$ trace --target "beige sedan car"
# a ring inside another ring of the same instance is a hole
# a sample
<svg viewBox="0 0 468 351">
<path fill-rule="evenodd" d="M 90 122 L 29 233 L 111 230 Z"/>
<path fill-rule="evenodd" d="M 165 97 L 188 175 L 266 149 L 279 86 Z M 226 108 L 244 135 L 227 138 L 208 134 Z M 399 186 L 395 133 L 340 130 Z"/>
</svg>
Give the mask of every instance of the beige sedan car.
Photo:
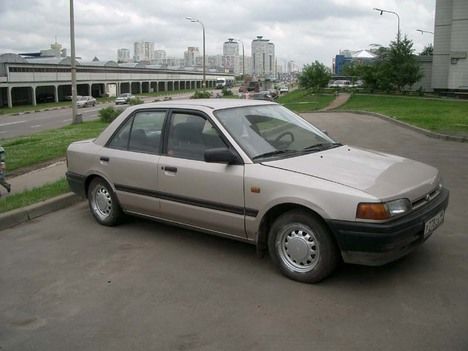
<svg viewBox="0 0 468 351">
<path fill-rule="evenodd" d="M 309 283 L 317 282 L 331 274 L 340 261 L 369 265 L 379 265 L 398 259 L 426 240 L 443 221 L 450 193 L 442 186 L 438 170 L 428 165 L 404 158 L 338 143 L 287 109 L 273 102 L 253 100 L 208 99 L 202 100 L 170 101 L 139 105 L 127 109 L 95 139 L 71 143 L 67 152 L 68 168 L 67 179 L 72 190 L 88 199 L 90 209 L 96 220 L 103 225 L 117 225 L 123 213 L 140 216 L 242 241 L 256 245 L 259 255 L 267 251 L 279 270 L 292 279 Z"/>
</svg>

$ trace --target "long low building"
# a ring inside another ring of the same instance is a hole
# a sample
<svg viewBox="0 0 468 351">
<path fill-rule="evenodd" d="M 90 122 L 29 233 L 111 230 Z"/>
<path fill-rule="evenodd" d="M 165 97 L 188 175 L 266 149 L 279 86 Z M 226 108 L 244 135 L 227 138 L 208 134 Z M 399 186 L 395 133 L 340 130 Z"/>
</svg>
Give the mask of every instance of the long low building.
<svg viewBox="0 0 468 351">
<path fill-rule="evenodd" d="M 197 89 L 202 87 L 203 75 L 202 71 L 169 70 L 139 63 L 129 64 L 118 64 L 113 61 L 103 61 L 83 62 L 75 61 L 77 74 L 77 95 L 100 97 L 105 96 L 114 96 L 123 93 L 133 93 L 133 94 Z M 15 54 L 0 54 L 0 107 L 31 104 L 35 105 L 42 102 L 56 102 L 68 100 L 71 95 L 71 61 L 70 57 L 24 58 Z M 223 78 L 229 81 L 234 81 L 233 74 L 214 72 L 206 72 L 206 84 L 208 88 L 215 87 L 216 79 Z"/>
</svg>

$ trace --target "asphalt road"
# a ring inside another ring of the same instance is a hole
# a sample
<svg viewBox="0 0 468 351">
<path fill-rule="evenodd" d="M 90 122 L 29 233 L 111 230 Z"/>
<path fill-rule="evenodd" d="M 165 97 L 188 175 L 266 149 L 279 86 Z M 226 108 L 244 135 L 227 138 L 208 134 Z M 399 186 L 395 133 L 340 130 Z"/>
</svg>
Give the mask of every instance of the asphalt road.
<svg viewBox="0 0 468 351">
<path fill-rule="evenodd" d="M 0 232 L 0 350 L 353 350 L 468 350 L 468 237 L 467 233 L 468 195 L 468 144 L 431 139 L 373 117 L 336 113 L 305 116 L 342 142 L 393 152 L 432 164 L 441 169 L 446 185 L 451 191 L 451 200 L 444 225 L 436 231 L 428 241 L 409 256 L 395 263 L 376 268 L 345 265 L 333 276 L 317 285 L 306 285 L 289 280 L 278 273 L 268 258 L 258 260 L 253 246 L 135 218 L 115 228 L 99 226 L 90 215 L 85 203 L 45 216 L 35 221 Z"/>
<path fill-rule="evenodd" d="M 39 131 L 62 127 L 71 123 L 72 119 L 72 111 L 70 107 L 65 109 L 44 111 L 38 112 L 34 112 L 12 116 L 8 116 L 0 118 L 0 138 L 7 138 L 30 135 Z M 93 107 L 80 108 L 77 112 L 81 114 L 84 121 L 95 119 L 97 119 L 98 112 L 101 108 L 113 105 L 114 104 L 100 104 Z"/>
<path fill-rule="evenodd" d="M 71 123 L 72 119 L 72 108 L 53 110 L 27 113 L 15 115 L 0 116 L 0 139 L 4 139 L 21 136 L 30 135 L 40 131 L 62 127 Z M 84 121 L 92 120 L 98 118 L 98 111 L 104 107 L 115 106 L 115 103 L 98 104 L 94 107 L 87 107 L 78 109 L 78 113 L 80 113 Z M 174 99 L 187 98 L 192 94 L 182 93 L 184 94 L 170 95 Z M 161 99 L 164 97 L 150 97 L 142 96 L 143 101 L 147 102 L 151 102 L 157 98 Z M 128 107 L 128 105 L 119 105 L 118 107 L 124 108 Z M 39 110 L 40 105 L 36 106 Z"/>
</svg>

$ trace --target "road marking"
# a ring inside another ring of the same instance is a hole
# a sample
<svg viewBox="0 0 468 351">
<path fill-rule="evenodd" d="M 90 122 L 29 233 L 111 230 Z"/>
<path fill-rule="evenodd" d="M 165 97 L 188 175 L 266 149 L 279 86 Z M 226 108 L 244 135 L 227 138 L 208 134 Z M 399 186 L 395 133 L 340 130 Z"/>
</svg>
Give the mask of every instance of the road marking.
<svg viewBox="0 0 468 351">
<path fill-rule="evenodd" d="M 31 128 L 37 128 L 41 127 L 40 123 L 39 125 L 35 125 L 29 127 Z"/>
<path fill-rule="evenodd" d="M 71 119 L 67 119 L 63 120 L 63 122 L 69 122 L 73 120 Z"/>
<path fill-rule="evenodd" d="M 19 124 L 27 122 L 25 121 L 27 120 L 23 120 L 21 121 L 10 122 L 6 123 L 0 124 L 0 128 L 2 126 L 4 126 Z"/>
</svg>

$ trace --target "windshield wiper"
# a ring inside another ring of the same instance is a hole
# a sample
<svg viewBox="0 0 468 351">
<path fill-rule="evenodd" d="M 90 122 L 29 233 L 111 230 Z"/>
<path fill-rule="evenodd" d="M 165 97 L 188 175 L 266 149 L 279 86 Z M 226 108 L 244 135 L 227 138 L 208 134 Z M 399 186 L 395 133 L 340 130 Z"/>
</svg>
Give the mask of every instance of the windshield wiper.
<svg viewBox="0 0 468 351">
<path fill-rule="evenodd" d="M 261 158 L 265 158 L 288 153 L 296 152 L 296 150 L 293 150 L 285 149 L 283 150 L 276 150 L 257 155 L 252 158 L 252 160 L 255 160 Z"/>
<path fill-rule="evenodd" d="M 316 144 L 303 148 L 303 151 L 320 151 L 337 147 L 342 146 L 342 144 L 340 143 L 319 143 L 317 144 Z"/>
</svg>

